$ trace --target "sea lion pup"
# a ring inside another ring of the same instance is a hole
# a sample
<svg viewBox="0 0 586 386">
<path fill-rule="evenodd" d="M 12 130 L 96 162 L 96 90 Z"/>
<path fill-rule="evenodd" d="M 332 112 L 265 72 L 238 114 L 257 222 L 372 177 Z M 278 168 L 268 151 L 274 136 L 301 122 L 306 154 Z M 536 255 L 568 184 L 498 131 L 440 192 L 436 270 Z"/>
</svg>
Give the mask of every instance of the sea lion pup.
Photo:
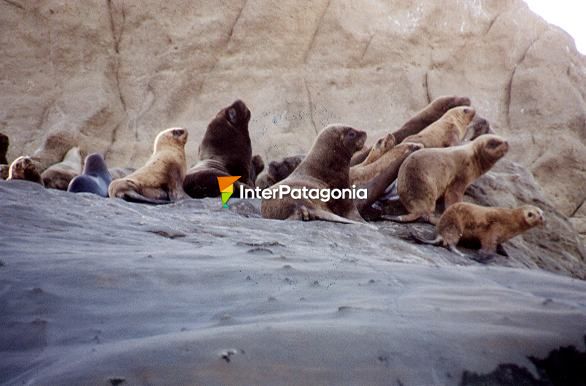
<svg viewBox="0 0 586 386">
<path fill-rule="evenodd" d="M 94 153 L 87 156 L 84 163 L 84 168 L 82 174 L 73 178 L 70 183 L 67 190 L 70 192 L 78 193 L 83 192 L 92 193 L 104 197 L 108 197 L 108 187 L 112 180 L 111 176 L 103 158 L 100 153 Z"/>
<path fill-rule="evenodd" d="M 494 256 L 498 245 L 538 225 L 544 225 L 544 219 L 542 210 L 534 206 L 528 205 L 513 209 L 493 207 L 485 207 L 469 203 L 461 202 L 449 207 L 440 218 L 436 227 L 437 237 L 433 240 L 427 240 L 414 233 L 412 235 L 418 240 L 425 243 L 437 245 L 441 242 L 447 248 L 461 256 L 465 256 L 455 247 L 460 240 L 479 240 L 481 245 L 480 254 L 485 257 Z"/>
<path fill-rule="evenodd" d="M 262 189 L 265 189 L 288 177 L 302 161 L 306 157 L 303 155 L 292 156 L 286 157 L 280 160 L 272 161 L 269 164 L 267 170 L 260 174 L 254 184 Z"/>
<path fill-rule="evenodd" d="M 460 144 L 466 135 L 468 126 L 476 114 L 475 110 L 469 106 L 458 106 L 449 110 L 439 119 L 418 133 L 407 137 L 402 141 L 407 142 L 421 143 L 426 148 L 435 148 L 455 146 Z"/>
<path fill-rule="evenodd" d="M 469 98 L 465 97 L 451 96 L 442 96 L 435 99 L 406 122 L 399 129 L 392 133 L 395 139 L 396 144 L 403 142 L 407 137 L 418 133 L 439 119 L 449 110 L 458 106 L 470 106 L 471 102 Z M 361 163 L 369 155 L 370 147 L 366 147 L 354 155 L 351 161 L 351 166 Z"/>
<path fill-rule="evenodd" d="M 507 153 L 509 146 L 505 139 L 499 136 L 487 134 L 479 137 L 475 140 L 464 145 L 446 148 L 440 148 L 422 149 L 409 156 L 400 167 L 397 182 L 397 189 L 400 200 L 407 210 L 409 214 L 396 217 L 390 217 L 384 216 L 384 218 L 400 222 L 410 222 L 421 218 L 435 224 L 437 219 L 434 215 L 436 201 L 443 196 L 446 209 L 453 204 L 461 201 L 467 187 L 479 177 L 486 172 L 501 158 Z"/>
<path fill-rule="evenodd" d="M 0 133 L 0 164 L 4 165 L 8 165 L 7 157 L 6 157 L 9 145 L 9 138 L 6 134 Z"/>
<path fill-rule="evenodd" d="M 112 181 L 108 189 L 108 193 L 110 197 L 122 198 L 128 201 L 155 204 L 163 204 L 189 197 L 184 191 L 182 185 L 186 170 L 185 146 L 188 136 L 187 130 L 182 128 L 170 128 L 159 133 L 154 142 L 154 149 L 153 153 L 145 165 L 126 177 Z"/>
<path fill-rule="evenodd" d="M 294 171 L 287 178 L 270 188 L 278 190 L 280 186 L 288 186 L 292 189 L 349 189 L 349 164 L 352 154 L 363 147 L 367 136 L 365 132 L 343 125 L 329 125 L 320 132 L 315 140 L 309 153 Z M 283 220 L 287 219 L 308 221 L 313 220 L 320 220 L 344 223 L 364 223 L 364 219 L 360 215 L 354 200 L 350 198 L 331 199 L 325 202 L 317 198 L 304 198 L 294 199 L 290 194 L 280 199 L 276 197 L 268 199 L 263 198 L 261 202 L 261 213 L 264 218 Z"/>
<path fill-rule="evenodd" d="M 66 154 L 62 162 L 53 165 L 42 172 L 41 177 L 46 188 L 49 188 L 61 190 L 67 190 L 70 182 L 73 178 L 81 173 L 81 168 L 82 160 L 79 147 L 72 147 Z"/>
<path fill-rule="evenodd" d="M 217 176 L 241 176 L 240 180 L 235 185 L 235 198 L 239 193 L 238 185 L 243 184 L 253 187 L 255 182 L 251 179 L 252 159 L 251 141 L 249 136 L 248 125 L 251 116 L 251 112 L 242 100 L 236 100 L 234 103 L 218 112 L 215 118 L 209 123 L 199 148 L 199 162 L 188 171 L 183 186 L 186 193 L 195 198 L 215 197 L 220 195 Z"/>
<path fill-rule="evenodd" d="M 38 183 L 43 185 L 43 182 L 39 173 L 36 165 L 31 157 L 25 156 L 20 156 L 11 163 L 9 170 L 9 174 L 7 180 L 26 180 Z"/>
</svg>

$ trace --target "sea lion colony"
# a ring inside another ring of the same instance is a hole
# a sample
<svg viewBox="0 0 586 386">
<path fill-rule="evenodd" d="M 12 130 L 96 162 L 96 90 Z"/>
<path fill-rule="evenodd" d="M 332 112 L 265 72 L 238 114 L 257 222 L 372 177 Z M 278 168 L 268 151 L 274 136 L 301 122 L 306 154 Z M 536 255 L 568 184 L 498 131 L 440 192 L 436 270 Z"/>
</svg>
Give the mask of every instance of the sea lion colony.
<svg viewBox="0 0 586 386">
<path fill-rule="evenodd" d="M 391 217 L 380 214 L 374 218 L 404 222 L 422 220 L 438 225 L 436 240 L 429 240 L 413 235 L 422 242 L 441 242 L 456 253 L 460 253 L 455 247 L 460 239 L 475 238 L 481 241 L 482 253 L 488 255 L 494 253 L 496 245 L 534 226 L 543 224 L 543 214 L 538 208 L 524 209 L 489 208 L 464 206 L 466 221 L 462 221 L 461 206 L 465 189 L 508 152 L 508 142 L 494 133 L 486 120 L 478 116 L 467 97 L 444 96 L 436 99 L 416 114 L 397 130 L 380 138 L 371 146 L 364 146 L 367 136 L 365 131 L 341 124 L 328 125 L 319 133 L 307 155 L 297 155 L 271 161 L 266 171 L 261 156 L 253 156 L 248 126 L 252 113 L 240 99 L 219 111 L 209 124 L 198 148 L 198 162 L 189 169 L 186 164 L 185 146 L 189 132 L 183 128 L 172 128 L 160 132 L 155 139 L 153 152 L 147 163 L 138 169 L 122 168 L 109 169 L 99 153 L 87 155 L 82 172 L 80 150 L 72 145 L 62 162 L 43 168 L 43 160 L 25 156 L 17 157 L 8 168 L 8 178 L 29 180 L 47 187 L 76 193 L 83 192 L 148 204 L 163 204 L 184 199 L 220 196 L 218 176 L 242 176 L 234 185 L 234 196 L 238 197 L 240 185 L 250 188 L 277 190 L 282 185 L 300 189 L 361 189 L 368 194 L 364 197 L 345 197 L 325 201 L 319 198 L 286 196 L 278 198 L 262 198 L 261 214 L 266 219 L 321 220 L 345 223 L 365 223 L 396 188 L 395 199 L 399 199 L 408 213 Z M 4 163 L 9 139 L 0 133 L 2 144 L 0 158 Z M 443 198 L 445 209 L 443 217 L 436 213 L 436 201 Z M 484 224 L 493 217 L 498 219 L 496 228 Z M 471 140 L 464 139 L 471 132 Z"/>
</svg>

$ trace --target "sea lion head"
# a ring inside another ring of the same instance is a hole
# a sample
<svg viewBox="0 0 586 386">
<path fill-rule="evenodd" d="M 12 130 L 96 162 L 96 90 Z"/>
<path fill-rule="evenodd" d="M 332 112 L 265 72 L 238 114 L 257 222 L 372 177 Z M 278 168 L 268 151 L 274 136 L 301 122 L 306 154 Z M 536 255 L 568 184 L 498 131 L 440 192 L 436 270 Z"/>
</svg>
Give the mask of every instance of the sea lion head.
<svg viewBox="0 0 586 386">
<path fill-rule="evenodd" d="M 449 109 L 446 114 L 455 118 L 464 128 L 475 118 L 476 112 L 474 108 L 470 106 L 460 106 Z"/>
<path fill-rule="evenodd" d="M 94 153 L 87 156 L 84 163 L 84 167 L 83 174 L 93 175 L 100 174 L 109 174 L 107 167 L 103 158 L 101 154 L 97 153 Z"/>
<path fill-rule="evenodd" d="M 154 144 L 154 153 L 161 149 L 165 147 L 176 147 L 183 148 L 187 141 L 188 135 L 188 131 L 183 128 L 169 128 L 159 133 L 156 138 Z"/>
<path fill-rule="evenodd" d="M 523 213 L 523 217 L 525 222 L 528 226 L 532 227 L 540 225 L 544 225 L 545 222 L 543 212 L 541 209 L 531 205 L 526 205 L 521 208 Z"/>
<path fill-rule="evenodd" d="M 410 154 L 423 148 L 424 148 L 424 145 L 420 143 L 412 142 L 404 142 L 394 147 L 398 148 L 402 148 L 405 152 L 406 154 Z"/>
<path fill-rule="evenodd" d="M 492 164 L 504 156 L 508 152 L 509 148 L 508 142 L 504 138 L 497 135 L 487 134 L 479 137 L 472 142 L 476 152 L 478 154 L 481 161 L 486 161 L 487 164 L 492 162 Z"/>
<path fill-rule="evenodd" d="M 10 166 L 9 173 L 9 179 L 24 179 L 26 175 L 30 172 L 36 171 L 36 166 L 31 157 L 25 156 L 20 156 L 12 162 Z"/>
<path fill-rule="evenodd" d="M 334 151 L 344 151 L 348 153 L 350 157 L 357 151 L 363 148 L 367 137 L 366 132 L 352 128 L 352 127 L 340 124 L 331 124 L 322 130 L 318 137 L 318 142 L 326 142 L 331 146 Z"/>
<path fill-rule="evenodd" d="M 466 129 L 467 133 L 472 133 L 469 140 L 473 140 L 484 134 L 495 134 L 495 132 L 490 125 L 489 121 L 483 118 L 478 115 L 476 115 L 472 121 L 471 121 Z"/>
<path fill-rule="evenodd" d="M 243 101 L 238 99 L 229 106 L 218 113 L 215 117 L 221 119 L 225 118 L 229 124 L 235 128 L 240 129 L 248 129 L 248 124 L 250 120 L 251 116 L 251 112 Z"/>
</svg>

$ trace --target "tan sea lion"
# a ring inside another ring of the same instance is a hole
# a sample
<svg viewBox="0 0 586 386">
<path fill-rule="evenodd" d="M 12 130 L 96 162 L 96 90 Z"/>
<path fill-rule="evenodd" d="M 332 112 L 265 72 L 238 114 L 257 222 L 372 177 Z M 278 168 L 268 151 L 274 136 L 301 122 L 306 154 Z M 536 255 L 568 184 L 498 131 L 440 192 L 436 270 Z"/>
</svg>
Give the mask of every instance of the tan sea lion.
<svg viewBox="0 0 586 386">
<path fill-rule="evenodd" d="M 20 156 L 11 163 L 9 170 L 9 174 L 7 180 L 26 180 L 38 183 L 43 185 L 43 183 L 37 167 L 34 161 L 30 157 L 26 156 Z"/>
<path fill-rule="evenodd" d="M 6 134 L 0 133 L 0 164 L 2 165 L 6 165 L 8 164 L 7 157 L 7 153 L 9 145 L 9 138 Z"/>
<path fill-rule="evenodd" d="M 273 186 L 270 190 L 278 190 L 282 186 L 287 186 L 293 189 L 312 189 L 316 190 L 331 189 L 349 189 L 349 165 L 352 155 L 363 146 L 367 136 L 365 132 L 343 125 L 329 125 L 320 132 L 315 140 L 309 153 L 293 172 L 287 178 Z M 364 223 L 355 202 L 352 198 L 331 199 L 325 202 L 318 198 L 294 198 L 290 195 L 286 195 L 281 199 L 275 197 L 268 199 L 263 198 L 261 202 L 261 213 L 264 218 L 284 220 L 288 219 L 309 221 L 310 220 L 321 220 L 344 223 Z"/>
<path fill-rule="evenodd" d="M 41 173 L 41 177 L 46 188 L 49 188 L 61 190 L 67 190 L 70 182 L 72 179 L 80 174 L 82 170 L 82 160 L 79 147 L 72 147 L 66 154 L 62 162 L 60 162 L 51 166 Z"/>
<path fill-rule="evenodd" d="M 112 181 L 107 192 L 110 197 L 122 198 L 128 201 L 156 204 L 162 204 L 188 197 L 182 186 L 186 170 L 186 163 L 184 147 L 188 136 L 187 130 L 182 128 L 170 128 L 159 133 L 154 142 L 154 149 L 153 153 L 145 165 L 126 177 Z"/>
<path fill-rule="evenodd" d="M 534 206 L 528 205 L 513 209 L 494 207 L 485 207 L 469 203 L 461 202 L 449 207 L 440 218 L 436 227 L 437 237 L 433 240 L 427 240 L 415 234 L 412 235 L 420 241 L 430 244 L 437 244 L 441 243 L 452 251 L 462 256 L 464 255 L 455 247 L 460 240 L 479 240 L 481 244 L 480 255 L 487 257 L 495 254 L 498 245 L 536 226 L 545 224 L 542 210 Z"/>
<path fill-rule="evenodd" d="M 407 222 L 414 221 L 420 218 L 436 224 L 437 219 L 434 215 L 436 201 L 443 196 L 446 209 L 453 204 L 461 201 L 467 187 L 479 177 L 486 172 L 501 158 L 507 153 L 509 146 L 504 138 L 494 135 L 484 135 L 464 145 L 447 148 L 440 148 L 422 149 L 409 156 L 401 166 L 398 174 L 397 187 L 399 197 L 409 214 L 396 217 L 386 217 L 392 221 Z"/>
<path fill-rule="evenodd" d="M 258 176 L 254 184 L 262 189 L 265 189 L 288 177 L 293 171 L 302 161 L 305 157 L 305 155 L 298 155 L 294 156 L 285 157 L 279 160 L 275 160 L 270 162 L 267 169 Z"/>
<path fill-rule="evenodd" d="M 251 143 L 248 129 L 251 113 L 245 103 L 237 99 L 234 103 L 218 112 L 215 118 L 209 123 L 199 148 L 199 162 L 187 171 L 183 186 L 186 193 L 195 198 L 215 197 L 220 195 L 217 176 L 242 176 L 235 185 L 234 197 L 237 197 L 239 190 L 238 185 L 243 184 L 254 187 L 251 170 L 253 168 Z"/>
<path fill-rule="evenodd" d="M 470 106 L 470 99 L 466 97 L 448 96 L 442 96 L 435 99 L 423 109 L 418 112 L 406 122 L 399 129 L 392 133 L 396 144 L 403 142 L 407 137 L 418 133 L 442 117 L 449 109 L 459 106 Z M 352 157 L 351 166 L 361 163 L 368 155 L 370 151 L 371 147 L 366 147 L 358 152 Z"/>
<path fill-rule="evenodd" d="M 469 106 L 458 106 L 449 110 L 439 119 L 418 133 L 407 137 L 402 141 L 407 142 L 421 143 L 426 148 L 437 148 L 455 146 L 460 144 L 465 137 L 468 126 L 476 114 L 475 110 Z"/>
</svg>

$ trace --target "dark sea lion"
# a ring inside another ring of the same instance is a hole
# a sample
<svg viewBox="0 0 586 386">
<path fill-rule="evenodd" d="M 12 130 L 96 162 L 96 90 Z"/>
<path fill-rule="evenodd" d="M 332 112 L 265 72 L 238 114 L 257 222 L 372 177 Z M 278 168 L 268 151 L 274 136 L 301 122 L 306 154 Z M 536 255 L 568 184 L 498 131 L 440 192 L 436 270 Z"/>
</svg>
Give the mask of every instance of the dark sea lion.
<svg viewBox="0 0 586 386">
<path fill-rule="evenodd" d="M 104 197 L 108 197 L 108 188 L 112 180 L 111 176 L 108 170 L 102 155 L 98 153 L 93 153 L 86 157 L 82 174 L 73 178 L 70 183 L 67 190 L 70 192 L 79 193 L 83 192 L 92 193 Z"/>
<path fill-rule="evenodd" d="M 182 183 L 185 175 L 186 167 L 185 152 L 184 148 L 188 135 L 187 130 L 182 128 L 170 128 L 159 133 L 155 140 L 153 153 L 145 165 L 124 178 L 113 180 L 109 186 L 108 193 L 110 197 L 122 198 L 128 201 L 156 204 L 163 204 L 189 197 L 183 190 Z"/>
<path fill-rule="evenodd" d="M 461 252 L 457 250 L 456 246 L 460 240 L 479 240 L 481 245 L 480 254 L 486 257 L 494 255 L 498 245 L 536 226 L 545 224 L 542 210 L 534 206 L 528 205 L 513 209 L 494 207 L 485 207 L 469 203 L 460 202 L 451 206 L 442 214 L 436 227 L 437 237 L 433 240 L 427 240 L 416 234 L 412 235 L 418 240 L 430 244 L 437 244 L 441 243 L 452 251 L 462 256 Z"/>
<path fill-rule="evenodd" d="M 254 187 L 253 173 L 251 142 L 248 129 L 251 113 L 243 101 L 237 100 L 232 104 L 218 112 L 216 116 L 209 124 L 199 147 L 199 162 L 187 172 L 183 185 L 185 192 L 194 198 L 215 197 L 220 195 L 217 176 L 242 176 L 235 186 L 242 184 Z M 235 198 L 237 196 L 239 189 L 235 189 Z"/>
<path fill-rule="evenodd" d="M 0 133 L 0 164 L 5 165 L 9 164 L 7 158 L 7 153 L 9 145 L 9 138 L 6 134 Z"/>
<path fill-rule="evenodd" d="M 267 169 L 257 177 L 255 184 L 262 189 L 268 188 L 276 183 L 281 181 L 289 176 L 293 171 L 302 161 L 305 157 L 305 155 L 298 155 L 294 156 L 284 157 L 283 159 L 271 161 Z"/>
</svg>

